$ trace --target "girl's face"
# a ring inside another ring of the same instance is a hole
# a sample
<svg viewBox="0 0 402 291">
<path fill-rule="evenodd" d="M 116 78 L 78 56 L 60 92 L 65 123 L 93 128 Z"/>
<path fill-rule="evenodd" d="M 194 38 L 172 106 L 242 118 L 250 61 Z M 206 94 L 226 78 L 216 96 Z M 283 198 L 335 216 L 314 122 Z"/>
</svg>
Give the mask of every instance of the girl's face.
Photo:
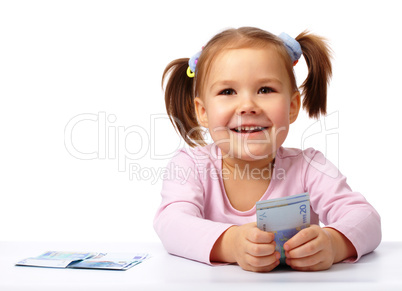
<svg viewBox="0 0 402 291">
<path fill-rule="evenodd" d="M 254 49 L 250 48 L 226 50 L 217 55 L 211 66 L 211 69 L 204 83 L 203 95 L 195 98 L 195 104 L 197 116 L 201 125 L 208 128 L 211 136 L 214 141 L 221 149 L 223 156 L 249 161 L 264 159 L 275 154 L 277 149 L 283 144 L 289 129 L 289 124 L 296 120 L 300 107 L 300 94 L 292 90 L 290 80 L 283 61 L 278 52 L 272 47 L 261 49 Z"/>
</svg>

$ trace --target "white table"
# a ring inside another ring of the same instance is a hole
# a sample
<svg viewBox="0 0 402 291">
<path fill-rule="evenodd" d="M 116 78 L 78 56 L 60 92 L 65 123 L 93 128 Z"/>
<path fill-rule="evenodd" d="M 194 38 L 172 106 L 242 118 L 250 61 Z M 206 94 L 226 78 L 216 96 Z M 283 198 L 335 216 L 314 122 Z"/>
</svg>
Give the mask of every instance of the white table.
<svg viewBox="0 0 402 291">
<path fill-rule="evenodd" d="M 230 290 L 240 290 L 244 291 L 253 290 L 343 290 L 380 290 L 384 291 L 397 290 L 402 290 L 402 242 L 383 242 L 376 251 L 363 257 L 357 264 L 340 263 L 333 266 L 330 270 L 318 272 L 300 272 L 282 268 L 269 273 L 254 273 L 245 271 L 235 265 L 217 266 L 213 267 L 200 263 L 167 254 L 160 243 L 56 243 L 0 242 L 0 291 L 19 290 L 57 291 L 62 290 L 199 290 L 217 290 L 221 291 Z M 87 270 L 77 269 L 59 269 L 28 267 L 18 267 L 13 265 L 18 261 L 25 258 L 38 255 L 48 250 L 69 251 L 128 252 L 148 252 L 153 255 L 150 259 L 126 271 Z"/>
</svg>

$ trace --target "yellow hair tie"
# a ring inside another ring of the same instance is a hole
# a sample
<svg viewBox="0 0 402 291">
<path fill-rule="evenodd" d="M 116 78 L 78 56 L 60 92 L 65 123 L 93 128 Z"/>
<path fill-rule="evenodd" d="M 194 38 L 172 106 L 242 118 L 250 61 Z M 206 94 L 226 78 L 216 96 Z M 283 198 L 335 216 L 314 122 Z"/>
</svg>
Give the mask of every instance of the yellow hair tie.
<svg viewBox="0 0 402 291">
<path fill-rule="evenodd" d="M 187 70 L 187 76 L 191 78 L 193 78 L 195 75 L 195 73 L 191 71 L 190 65 Z"/>
</svg>

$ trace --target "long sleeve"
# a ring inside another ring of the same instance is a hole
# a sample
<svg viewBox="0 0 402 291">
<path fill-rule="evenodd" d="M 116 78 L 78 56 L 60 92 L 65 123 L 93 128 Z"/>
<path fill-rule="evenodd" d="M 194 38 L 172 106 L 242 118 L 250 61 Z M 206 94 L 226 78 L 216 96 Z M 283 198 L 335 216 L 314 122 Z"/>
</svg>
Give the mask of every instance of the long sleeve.
<svg viewBox="0 0 402 291">
<path fill-rule="evenodd" d="M 197 165 L 194 160 L 182 151 L 169 162 L 167 174 L 162 187 L 162 202 L 158 210 L 154 220 L 154 227 L 165 248 L 169 253 L 205 263 L 210 264 L 209 258 L 212 247 L 221 234 L 233 224 L 217 222 L 209 220 L 205 218 L 205 208 L 206 202 L 204 185 L 200 174 L 197 169 L 201 165 Z"/>
<path fill-rule="evenodd" d="M 377 212 L 360 193 L 352 191 L 348 185 L 345 178 L 331 162 L 328 161 L 320 152 L 309 149 L 304 152 L 304 159 L 308 161 L 304 177 L 304 187 L 310 194 L 311 204 L 313 211 L 317 213 L 321 221 L 328 227 L 333 228 L 345 235 L 353 244 L 357 252 L 357 258 L 348 260 L 349 262 L 356 261 L 362 256 L 374 250 L 379 244 L 381 240 L 381 223 L 379 214 Z"/>
<path fill-rule="evenodd" d="M 181 150 L 168 165 L 161 193 L 162 201 L 154 220 L 154 227 L 168 253 L 210 264 L 210 253 L 216 241 L 226 229 L 234 225 L 241 225 L 256 221 L 256 211 L 255 207 L 247 211 L 240 211 L 233 208 L 226 194 L 223 181 L 221 176 L 222 166 L 219 148 L 213 145 L 188 150 Z M 381 240 L 381 224 L 379 215 L 360 193 L 352 191 L 346 182 L 346 178 L 319 152 L 312 149 L 302 151 L 298 149 L 287 149 L 281 147 L 277 153 L 274 173 L 271 179 L 269 187 L 260 200 L 264 200 L 309 192 L 311 204 L 311 223 L 318 224 L 320 220 L 327 226 L 335 229 L 345 235 L 352 243 L 356 249 L 358 256 L 348 261 L 357 261 L 361 256 L 374 250 L 379 244 Z"/>
</svg>

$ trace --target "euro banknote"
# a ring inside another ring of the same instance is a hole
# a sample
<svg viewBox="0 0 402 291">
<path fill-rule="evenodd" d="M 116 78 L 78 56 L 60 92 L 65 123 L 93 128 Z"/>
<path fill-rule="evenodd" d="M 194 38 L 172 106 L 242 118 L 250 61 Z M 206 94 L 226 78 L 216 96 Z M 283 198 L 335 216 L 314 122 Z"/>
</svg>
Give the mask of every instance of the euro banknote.
<svg viewBox="0 0 402 291">
<path fill-rule="evenodd" d="M 310 201 L 308 193 L 304 193 L 295 195 L 256 202 L 257 227 L 262 230 L 275 233 L 276 250 L 281 254 L 280 263 L 285 264 L 285 252 L 282 245 L 301 230 L 310 226 Z"/>
<path fill-rule="evenodd" d="M 28 258 L 18 262 L 16 265 L 19 266 L 45 267 L 54 268 L 68 268 L 91 269 L 125 270 L 126 270 L 142 262 L 151 256 L 147 253 L 102 253 L 88 252 L 90 253 L 55 251 L 49 251 L 39 256 Z"/>
</svg>

